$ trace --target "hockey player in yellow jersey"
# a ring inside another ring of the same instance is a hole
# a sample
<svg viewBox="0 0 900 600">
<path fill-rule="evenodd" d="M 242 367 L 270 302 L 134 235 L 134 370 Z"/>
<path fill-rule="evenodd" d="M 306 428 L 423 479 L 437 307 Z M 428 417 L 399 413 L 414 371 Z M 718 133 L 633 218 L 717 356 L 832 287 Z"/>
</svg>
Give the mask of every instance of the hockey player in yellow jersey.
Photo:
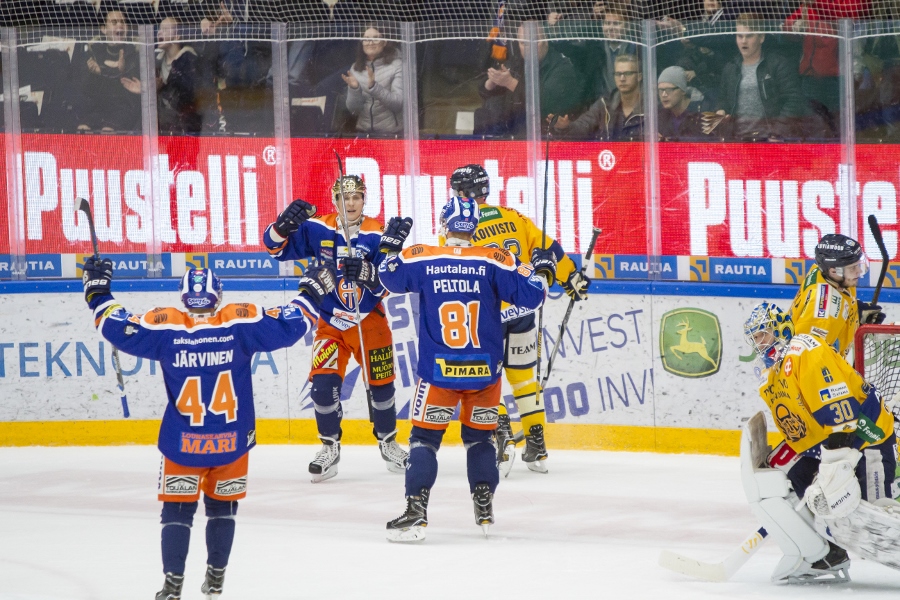
<svg viewBox="0 0 900 600">
<path fill-rule="evenodd" d="M 860 279 L 868 270 L 868 262 L 858 241 L 841 234 L 827 234 L 821 238 L 815 249 L 815 266 L 810 269 L 799 290 L 790 309 L 790 314 L 797 333 L 808 334 L 823 340 L 840 354 L 846 356 L 860 323 L 880 324 L 885 318 L 880 306 L 868 304 L 856 298 L 856 287 Z"/>
<path fill-rule="evenodd" d="M 521 457 L 531 471 L 546 473 L 548 456 L 544 435 L 546 421 L 542 395 L 538 393 L 538 383 L 535 376 L 536 354 L 536 329 L 534 311 L 521 310 L 514 306 L 503 305 L 503 314 L 505 342 L 504 369 L 512 390 L 520 417 L 526 444 Z M 477 246 L 503 248 L 521 260 L 528 260 L 534 249 L 542 246 L 542 232 L 531 220 L 514 209 L 486 204 L 489 193 L 489 176 L 481 165 L 473 164 L 456 169 L 449 180 L 456 196 L 475 200 L 480 205 L 481 215 L 472 243 Z M 557 242 L 547 237 L 545 247 L 552 250 L 557 259 L 556 279 L 570 298 L 579 301 L 585 299 L 590 280 L 582 274 Z M 501 403 L 497 431 L 499 469 L 506 477 L 510 471 L 515 455 L 515 444 L 507 408 Z"/>
<path fill-rule="evenodd" d="M 802 561 L 783 560 L 772 579 L 785 582 L 803 581 L 844 570 L 844 578 L 850 561 L 843 549 L 818 537 L 809 522 L 811 515 L 825 521 L 844 518 L 857 508 L 861 499 L 873 503 L 889 500 L 896 465 L 894 419 L 884 406 L 874 387 L 866 382 L 836 351 L 819 337 L 794 333 L 791 317 L 774 304 L 764 302 L 754 308 L 744 325 L 744 335 L 762 362 L 760 393 L 785 441 L 770 454 L 767 465 L 784 471 L 796 496 L 804 499 L 812 515 L 802 508 L 795 509 L 796 501 L 789 493 L 783 499 L 771 496 L 761 501 L 747 492 L 754 513 L 785 552 L 786 559 L 799 551 Z"/>
</svg>

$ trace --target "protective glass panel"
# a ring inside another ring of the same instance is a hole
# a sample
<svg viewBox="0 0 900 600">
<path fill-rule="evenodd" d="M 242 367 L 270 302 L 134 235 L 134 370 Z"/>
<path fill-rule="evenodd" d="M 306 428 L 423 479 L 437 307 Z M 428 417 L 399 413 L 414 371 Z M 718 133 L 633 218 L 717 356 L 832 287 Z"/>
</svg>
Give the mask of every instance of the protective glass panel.
<svg viewBox="0 0 900 600">
<path fill-rule="evenodd" d="M 4 97 L 0 105 L 0 166 L 3 172 L 0 176 L 0 279 L 10 279 L 14 267 L 12 263 L 10 241 L 19 234 L 15 229 L 15 224 L 10 223 L 9 197 L 7 186 L 7 178 L 6 149 L 8 140 L 6 136 L 5 117 L 6 102 Z M 0 60 L 0 75 L 3 75 L 3 64 Z M 5 45 L 0 45 L 0 51 L 6 52 Z"/>
</svg>

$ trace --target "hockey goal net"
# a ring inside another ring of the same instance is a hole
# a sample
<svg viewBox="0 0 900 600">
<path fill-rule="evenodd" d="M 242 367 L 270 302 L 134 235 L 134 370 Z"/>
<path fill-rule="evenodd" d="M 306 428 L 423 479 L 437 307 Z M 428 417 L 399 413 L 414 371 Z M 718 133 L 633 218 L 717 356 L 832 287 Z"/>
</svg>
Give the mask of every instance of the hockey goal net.
<svg viewBox="0 0 900 600">
<path fill-rule="evenodd" d="M 900 324 L 885 324 L 881 325 L 862 325 L 857 331 L 855 337 L 855 355 L 854 364 L 856 369 L 865 379 L 869 383 L 874 384 L 885 401 L 889 400 L 900 391 Z"/>
</svg>

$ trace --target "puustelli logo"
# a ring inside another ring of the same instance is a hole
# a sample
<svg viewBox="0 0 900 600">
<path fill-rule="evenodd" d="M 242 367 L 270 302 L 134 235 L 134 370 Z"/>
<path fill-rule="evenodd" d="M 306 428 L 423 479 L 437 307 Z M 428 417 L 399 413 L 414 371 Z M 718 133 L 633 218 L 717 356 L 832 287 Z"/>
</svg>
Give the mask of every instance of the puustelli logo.
<svg viewBox="0 0 900 600">
<path fill-rule="evenodd" d="M 689 378 L 706 377 L 717 373 L 721 365 L 722 345 L 721 329 L 718 319 L 713 313 L 695 308 L 683 308 L 670 311 L 663 315 L 660 327 L 660 354 L 663 366 L 666 371 L 679 376 Z"/>
</svg>

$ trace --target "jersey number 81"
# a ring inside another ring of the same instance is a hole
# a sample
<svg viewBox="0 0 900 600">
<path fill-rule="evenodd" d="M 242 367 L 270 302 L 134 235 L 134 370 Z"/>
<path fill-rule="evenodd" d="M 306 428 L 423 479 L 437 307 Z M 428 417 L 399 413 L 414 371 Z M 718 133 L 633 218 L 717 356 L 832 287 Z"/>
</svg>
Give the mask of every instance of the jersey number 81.
<svg viewBox="0 0 900 600">
<path fill-rule="evenodd" d="M 457 349 L 465 348 L 471 343 L 472 347 L 480 348 L 480 341 L 478 337 L 478 320 L 480 305 L 480 301 L 472 301 L 464 304 L 460 301 L 449 301 L 443 303 L 439 308 L 442 338 L 445 345 L 450 348 Z"/>
</svg>

